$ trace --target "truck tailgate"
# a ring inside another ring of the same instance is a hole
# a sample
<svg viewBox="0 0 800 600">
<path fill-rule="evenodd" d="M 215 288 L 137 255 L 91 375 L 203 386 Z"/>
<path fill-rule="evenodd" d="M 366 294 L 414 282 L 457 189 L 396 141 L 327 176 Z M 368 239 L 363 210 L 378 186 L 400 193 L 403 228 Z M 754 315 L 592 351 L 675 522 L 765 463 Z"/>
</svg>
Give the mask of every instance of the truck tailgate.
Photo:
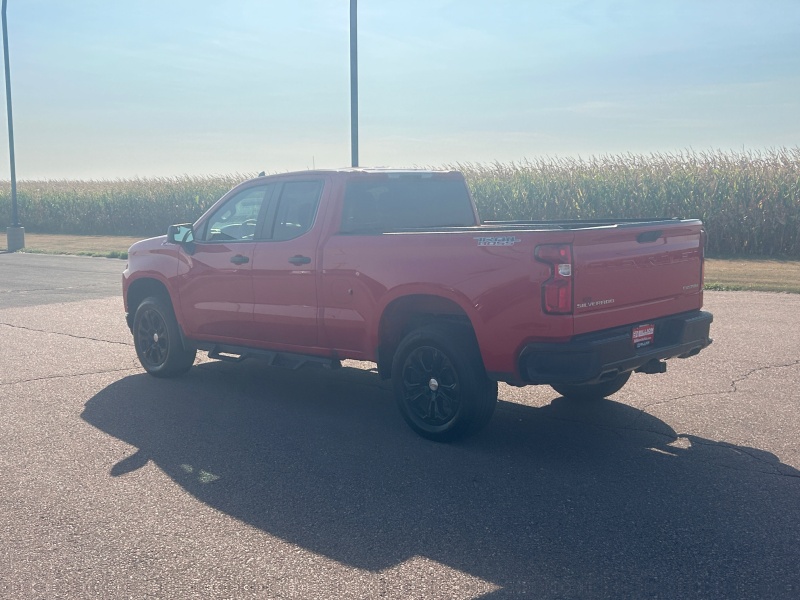
<svg viewBox="0 0 800 600">
<path fill-rule="evenodd" d="M 631 223 L 575 230 L 573 244 L 574 276 L 574 334 L 579 334 L 629 324 L 646 325 L 648 320 L 668 315 L 699 309 L 702 305 L 702 287 L 703 240 L 702 223 L 697 220 L 667 220 L 644 223 Z"/>
</svg>

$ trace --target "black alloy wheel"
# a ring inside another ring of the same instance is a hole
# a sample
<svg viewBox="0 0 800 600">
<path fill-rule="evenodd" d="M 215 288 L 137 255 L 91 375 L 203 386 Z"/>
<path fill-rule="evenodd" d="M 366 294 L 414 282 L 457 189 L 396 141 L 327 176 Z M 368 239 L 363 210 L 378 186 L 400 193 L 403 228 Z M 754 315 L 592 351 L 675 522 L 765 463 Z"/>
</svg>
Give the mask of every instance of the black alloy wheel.
<svg viewBox="0 0 800 600">
<path fill-rule="evenodd" d="M 430 428 L 442 427 L 454 419 L 462 408 L 461 389 L 455 368 L 447 355 L 434 346 L 417 346 L 406 358 L 403 368 L 404 403 L 408 408 L 413 419 Z"/>
<path fill-rule="evenodd" d="M 392 376 L 396 402 L 403 417 L 412 429 L 421 436 L 435 441 L 448 442 L 476 433 L 490 420 L 497 402 L 497 383 L 487 378 L 474 336 L 467 327 L 445 324 L 432 324 L 412 331 L 401 342 L 393 359 Z"/>
<path fill-rule="evenodd" d="M 147 372 L 157 377 L 168 377 L 184 373 L 193 365 L 197 350 L 184 348 L 174 313 L 170 304 L 159 297 L 152 296 L 143 300 L 136 310 L 133 326 L 134 343 L 139 361 Z"/>
<path fill-rule="evenodd" d="M 145 368 L 160 368 L 166 361 L 168 356 L 169 340 L 166 324 L 160 312 L 150 307 L 143 310 L 136 329 L 136 347 L 140 349 L 140 356 Z"/>
</svg>

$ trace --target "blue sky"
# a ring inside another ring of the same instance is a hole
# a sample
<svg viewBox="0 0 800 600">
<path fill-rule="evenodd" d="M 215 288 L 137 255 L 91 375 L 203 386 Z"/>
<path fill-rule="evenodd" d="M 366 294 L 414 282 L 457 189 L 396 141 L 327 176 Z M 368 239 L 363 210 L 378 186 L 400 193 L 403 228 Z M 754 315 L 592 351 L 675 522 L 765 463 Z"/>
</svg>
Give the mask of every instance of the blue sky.
<svg viewBox="0 0 800 600">
<path fill-rule="evenodd" d="M 463 162 L 517 161 L 543 156 L 583 156 L 628 153 L 761 149 L 800 144 L 800 0 L 471 1 L 359 0 L 360 163 L 365 166 L 434 166 Z M 139 176 L 268 172 L 350 165 L 349 0 L 135 0 L 7 0 L 18 178 L 123 178 Z M 0 144 L 0 179 L 8 179 L 7 143 Z"/>
</svg>

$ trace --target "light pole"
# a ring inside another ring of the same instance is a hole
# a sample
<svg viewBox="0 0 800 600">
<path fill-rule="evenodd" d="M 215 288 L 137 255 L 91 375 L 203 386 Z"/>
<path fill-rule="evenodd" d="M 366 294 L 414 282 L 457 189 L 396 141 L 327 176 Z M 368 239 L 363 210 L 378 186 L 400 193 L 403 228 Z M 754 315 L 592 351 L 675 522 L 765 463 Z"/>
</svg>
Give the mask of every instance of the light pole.
<svg viewBox="0 0 800 600">
<path fill-rule="evenodd" d="M 357 0 L 350 0 L 350 63 L 351 85 L 351 157 L 352 167 L 359 167 L 358 148 L 358 79 L 357 56 Z"/>
<path fill-rule="evenodd" d="M 17 199 L 14 143 L 10 76 L 7 25 L 7 0 L 2 0 L 2 24 L 4 55 L 6 96 L 7 102 L 7 113 L 9 144 L 11 188 L 12 212 L 12 226 L 7 228 L 7 248 L 10 253 L 24 248 L 24 229 L 19 223 Z"/>
</svg>

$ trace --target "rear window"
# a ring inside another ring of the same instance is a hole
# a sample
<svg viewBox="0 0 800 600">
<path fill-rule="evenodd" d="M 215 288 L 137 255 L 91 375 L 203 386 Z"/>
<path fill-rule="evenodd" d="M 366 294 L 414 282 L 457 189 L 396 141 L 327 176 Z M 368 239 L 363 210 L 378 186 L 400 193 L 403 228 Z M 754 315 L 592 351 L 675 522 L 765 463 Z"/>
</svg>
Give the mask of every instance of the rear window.
<svg viewBox="0 0 800 600">
<path fill-rule="evenodd" d="M 475 226 L 475 217 L 465 183 L 461 179 L 449 178 L 427 178 L 415 175 L 411 176 L 368 178 L 349 182 L 346 188 L 340 233 L 373 233 L 403 229 L 432 228 L 454 226 Z"/>
</svg>

